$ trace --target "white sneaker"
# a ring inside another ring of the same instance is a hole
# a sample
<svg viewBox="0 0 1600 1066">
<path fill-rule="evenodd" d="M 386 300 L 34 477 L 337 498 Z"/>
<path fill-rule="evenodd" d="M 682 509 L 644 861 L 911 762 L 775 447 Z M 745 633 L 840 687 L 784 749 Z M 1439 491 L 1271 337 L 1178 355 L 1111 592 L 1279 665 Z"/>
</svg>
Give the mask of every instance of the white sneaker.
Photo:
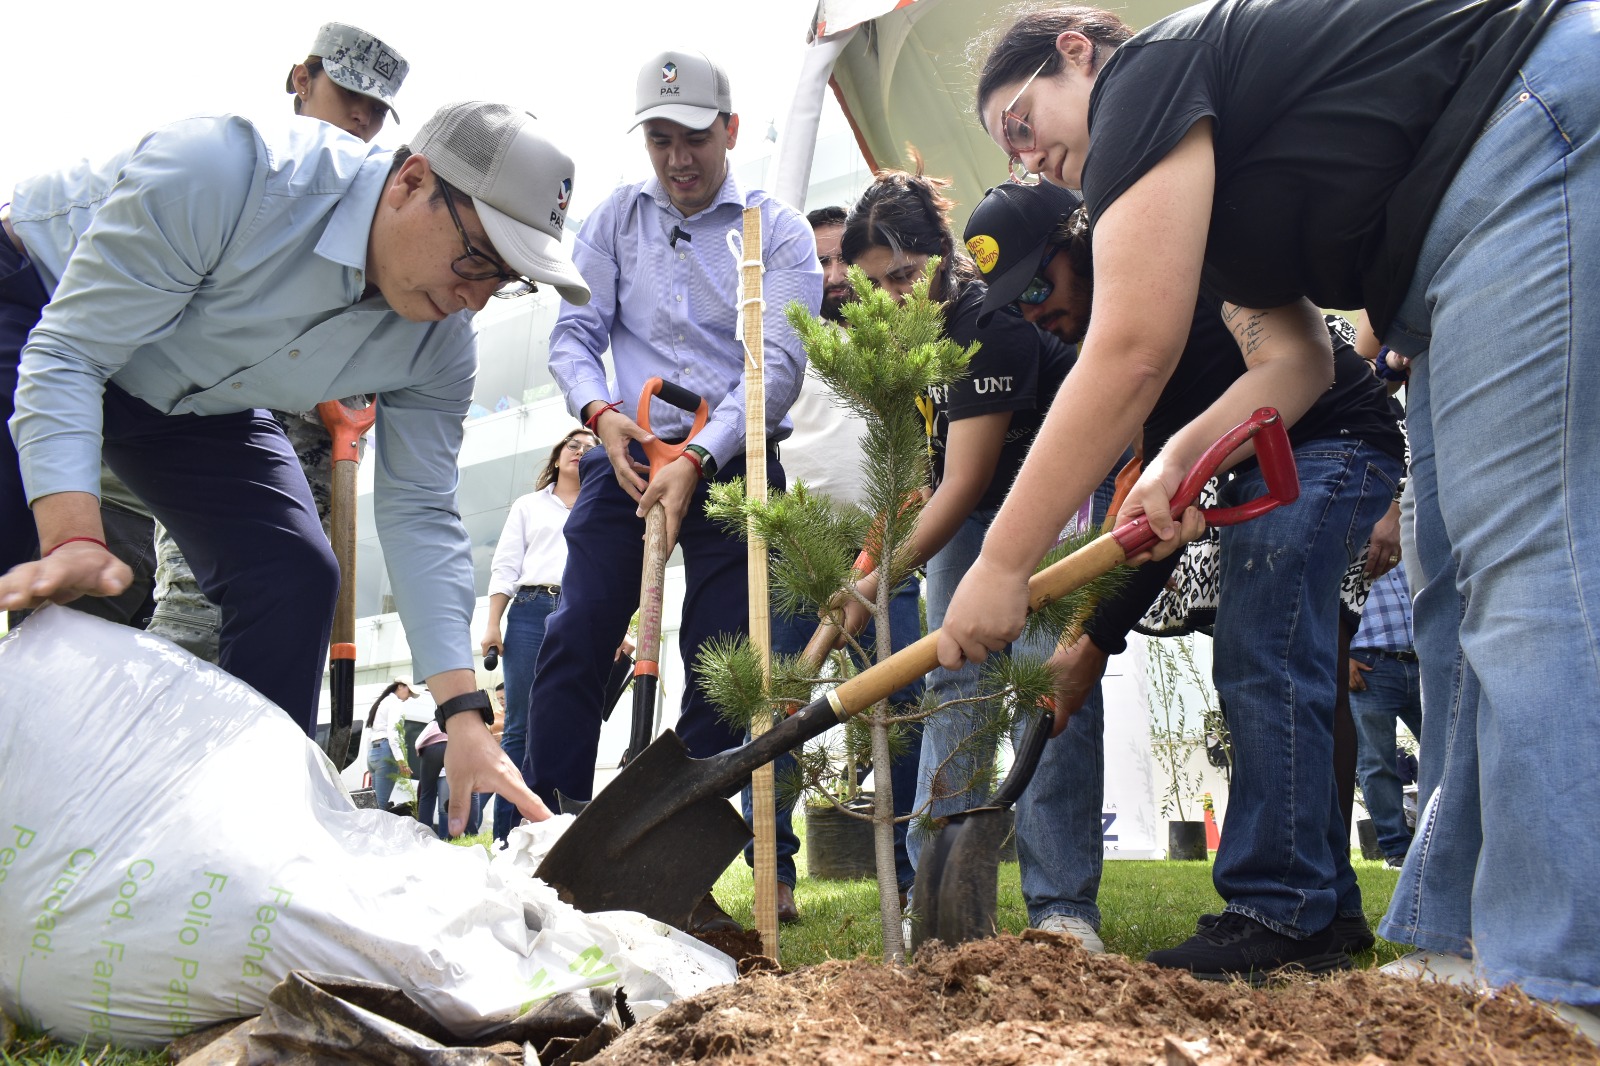
<svg viewBox="0 0 1600 1066">
<path fill-rule="evenodd" d="M 1378 968 L 1379 972 L 1392 976 L 1424 981 L 1432 981 L 1456 985 L 1467 988 L 1482 989 L 1482 984 L 1475 975 L 1472 959 L 1463 956 L 1440 952 L 1421 950 L 1414 950 Z"/>
<path fill-rule="evenodd" d="M 1593 1043 L 1600 1045 L 1600 1006 L 1584 1006 L 1554 1002 L 1542 1002 L 1543 1006 L 1552 1011 L 1563 1021 L 1577 1028 L 1579 1032 Z"/>
<path fill-rule="evenodd" d="M 1420 950 L 1415 950 L 1379 968 L 1379 972 L 1398 977 L 1452 984 L 1477 991 L 1481 994 L 1492 995 L 1495 990 L 1481 982 L 1475 975 L 1472 960 L 1458 955 Z M 1600 1007 L 1534 1000 L 1592 1041 L 1600 1046 Z"/>
<path fill-rule="evenodd" d="M 1079 941 L 1088 952 L 1097 954 L 1105 953 L 1105 946 L 1097 931 L 1085 919 L 1065 914 L 1052 914 L 1043 919 L 1036 928 L 1043 931 L 1072 936 Z"/>
</svg>

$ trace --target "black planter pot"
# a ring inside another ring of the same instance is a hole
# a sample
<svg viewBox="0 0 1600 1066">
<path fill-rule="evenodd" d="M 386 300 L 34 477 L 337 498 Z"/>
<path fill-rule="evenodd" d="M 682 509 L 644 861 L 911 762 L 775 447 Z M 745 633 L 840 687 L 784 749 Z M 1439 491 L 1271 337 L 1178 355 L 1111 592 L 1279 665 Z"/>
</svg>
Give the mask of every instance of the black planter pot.
<svg viewBox="0 0 1600 1066">
<path fill-rule="evenodd" d="M 1384 855 L 1378 842 L 1376 835 L 1375 823 L 1369 818 L 1357 820 L 1356 827 L 1362 857 L 1367 860 L 1380 861 L 1384 859 Z"/>
<path fill-rule="evenodd" d="M 1168 856 L 1169 860 L 1188 861 L 1205 861 L 1208 857 L 1206 842 L 1205 822 L 1201 821 L 1168 821 Z"/>
<path fill-rule="evenodd" d="M 829 806 L 809 805 L 805 808 L 807 868 L 810 877 L 828 879 L 855 879 L 876 877 L 876 872 L 872 823 L 868 820 L 854 817 Z M 870 814 L 873 802 L 872 793 L 862 793 L 847 805 L 852 810 Z"/>
</svg>

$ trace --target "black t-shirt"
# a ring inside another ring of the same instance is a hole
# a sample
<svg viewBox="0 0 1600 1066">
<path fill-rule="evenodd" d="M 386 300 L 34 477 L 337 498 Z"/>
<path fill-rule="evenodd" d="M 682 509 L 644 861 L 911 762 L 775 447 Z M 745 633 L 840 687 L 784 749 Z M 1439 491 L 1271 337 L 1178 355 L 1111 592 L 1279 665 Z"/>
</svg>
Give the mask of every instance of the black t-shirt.
<svg viewBox="0 0 1600 1066">
<path fill-rule="evenodd" d="M 944 308 L 947 337 L 964 347 L 976 340 L 981 346 L 970 362 L 967 376 L 949 386 L 930 390 L 924 410 L 933 454 L 935 488 L 941 481 L 950 422 L 997 412 L 1013 412 L 993 478 L 977 505 L 979 509 L 997 508 L 1003 501 L 1057 391 L 1077 357 L 1074 349 L 1035 328 L 1010 306 L 993 315 L 985 327 L 976 323 L 986 289 L 982 281 L 970 280 Z"/>
<path fill-rule="evenodd" d="M 1343 318 L 1327 316 L 1334 353 L 1334 383 L 1288 432 L 1294 446 L 1325 439 L 1357 439 L 1404 461 L 1405 446 L 1396 411 L 1381 380 L 1353 348 L 1354 330 Z M 1222 320 L 1218 301 L 1204 296 L 1199 302 L 1183 354 L 1144 426 L 1144 455 L 1155 456 L 1177 430 L 1188 424 L 1228 389 L 1247 367 L 1235 339 Z M 1126 649 L 1125 637 L 1154 600 L 1181 558 L 1181 552 L 1138 568 L 1117 593 L 1103 601 L 1085 627 L 1098 647 L 1114 655 Z"/>
<path fill-rule="evenodd" d="M 1366 309 L 1381 332 L 1403 296 L 1434 210 L 1494 103 L 1561 0 L 1221 0 L 1183 10 L 1152 25 L 1115 51 L 1096 80 L 1090 103 L 1091 146 L 1084 165 L 1083 190 L 1092 221 L 1171 150 L 1197 120 L 1214 120 L 1216 186 L 1202 283 L 1207 292 L 1247 307 L 1274 307 L 1305 296 L 1323 308 Z"/>
</svg>

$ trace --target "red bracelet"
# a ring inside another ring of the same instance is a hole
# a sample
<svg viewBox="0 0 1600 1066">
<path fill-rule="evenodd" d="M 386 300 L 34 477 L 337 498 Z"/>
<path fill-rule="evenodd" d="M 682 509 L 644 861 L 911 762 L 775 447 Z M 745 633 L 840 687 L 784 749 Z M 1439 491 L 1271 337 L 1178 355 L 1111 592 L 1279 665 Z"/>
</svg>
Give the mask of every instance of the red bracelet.
<svg viewBox="0 0 1600 1066">
<path fill-rule="evenodd" d="M 47 557 L 66 545 L 75 542 L 88 542 L 96 544 L 109 553 L 110 550 L 108 545 L 100 539 L 88 536 L 73 536 L 65 539 L 57 544 L 48 551 L 41 557 Z"/>
<path fill-rule="evenodd" d="M 621 400 L 606 404 L 596 411 L 584 424 L 586 429 L 596 430 L 599 418 L 609 411 L 615 410 L 624 405 Z"/>
<path fill-rule="evenodd" d="M 681 453 L 682 457 L 687 459 L 693 463 L 696 469 L 696 475 L 697 481 L 704 478 L 702 461 L 698 455 L 693 451 L 687 449 Z"/>
</svg>

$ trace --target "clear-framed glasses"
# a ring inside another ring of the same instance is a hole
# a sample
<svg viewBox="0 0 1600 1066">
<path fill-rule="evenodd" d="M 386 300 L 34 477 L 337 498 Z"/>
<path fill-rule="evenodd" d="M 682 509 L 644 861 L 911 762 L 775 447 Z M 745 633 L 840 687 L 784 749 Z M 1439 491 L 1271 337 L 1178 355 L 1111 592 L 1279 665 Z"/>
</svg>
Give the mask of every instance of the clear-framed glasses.
<svg viewBox="0 0 1600 1066">
<path fill-rule="evenodd" d="M 1046 279 L 1043 273 L 1056 254 L 1057 248 L 1051 247 L 1039 264 L 1036 273 L 1025 290 L 1016 297 L 1015 302 L 1031 306 L 1041 304 L 1053 294 L 1053 283 Z"/>
<path fill-rule="evenodd" d="M 585 436 L 570 438 L 564 446 L 567 451 L 576 453 L 581 456 L 597 446 L 593 439 Z"/>
<path fill-rule="evenodd" d="M 457 276 L 470 281 L 480 281 L 498 279 L 504 283 L 492 294 L 496 297 L 506 299 L 519 297 L 537 291 L 537 286 L 531 279 L 507 272 L 498 262 L 473 248 L 455 207 L 450 187 L 441 180 L 439 184 L 445 203 L 465 249 L 464 254 L 455 258 L 450 267 Z"/>
<path fill-rule="evenodd" d="M 1017 115 L 1012 110 L 1023 95 L 1050 61 L 1051 55 L 1047 57 L 1023 84 L 1011 101 L 1002 112 L 1001 121 L 1002 138 L 1010 155 L 1008 161 L 1011 180 L 1019 184 L 1034 185 L 1039 183 L 1041 176 L 1030 171 L 1020 158 L 1021 153 L 1034 149 L 1036 140 L 1036 131 L 1024 116 Z"/>
</svg>

